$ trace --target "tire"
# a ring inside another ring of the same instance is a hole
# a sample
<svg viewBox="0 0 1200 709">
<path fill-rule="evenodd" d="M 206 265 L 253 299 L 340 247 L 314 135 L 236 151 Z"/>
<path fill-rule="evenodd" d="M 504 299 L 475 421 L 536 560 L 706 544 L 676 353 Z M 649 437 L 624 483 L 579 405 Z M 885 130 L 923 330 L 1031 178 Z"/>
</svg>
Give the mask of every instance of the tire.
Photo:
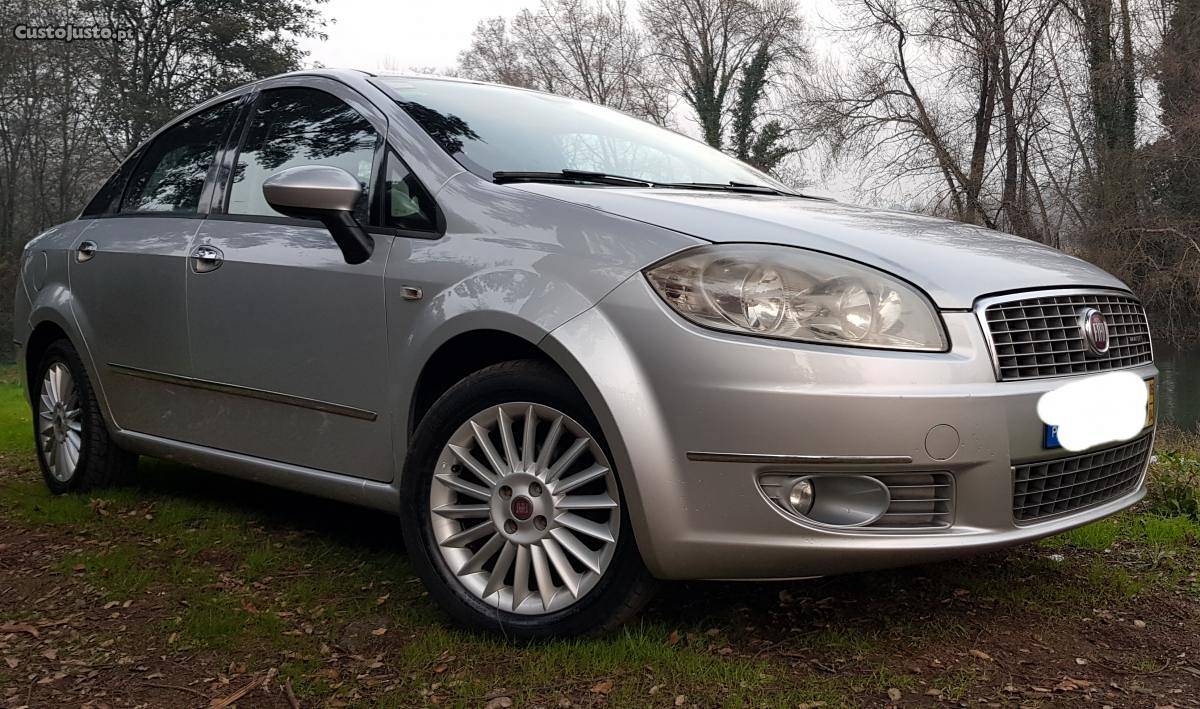
<svg viewBox="0 0 1200 709">
<path fill-rule="evenodd" d="M 629 620 L 651 597 L 656 583 L 643 564 L 634 539 L 624 498 L 598 425 L 582 396 L 558 369 L 536 360 L 517 360 L 491 366 L 467 376 L 438 399 L 421 422 L 413 438 L 402 483 L 402 526 L 411 561 L 435 601 L 460 625 L 521 641 L 604 632 Z M 575 446 L 581 448 L 572 462 L 561 465 Z M 458 541 L 490 526 L 491 530 L 468 541 Z M 475 472 L 481 468 L 494 478 L 490 484 Z M 480 430 L 489 441 L 492 455 L 480 442 Z M 533 434 L 526 434 L 525 423 L 534 421 Z M 500 432 L 503 425 L 513 432 L 507 439 Z M 466 482 L 469 495 L 456 488 Z"/>
<path fill-rule="evenodd" d="M 33 403 L 33 430 L 38 463 L 47 486 L 55 494 L 104 488 L 129 482 L 136 467 L 137 456 L 120 449 L 110 437 L 104 421 L 88 374 L 77 352 L 68 340 L 61 339 L 48 346 L 37 366 L 35 378 L 31 382 L 31 399 Z"/>
</svg>

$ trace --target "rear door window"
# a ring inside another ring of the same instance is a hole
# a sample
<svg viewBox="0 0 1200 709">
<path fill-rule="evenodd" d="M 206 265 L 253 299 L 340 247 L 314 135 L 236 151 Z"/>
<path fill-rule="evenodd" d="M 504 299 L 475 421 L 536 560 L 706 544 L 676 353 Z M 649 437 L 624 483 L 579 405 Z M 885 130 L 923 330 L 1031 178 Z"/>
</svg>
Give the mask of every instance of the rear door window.
<svg viewBox="0 0 1200 709">
<path fill-rule="evenodd" d="M 223 142 L 234 114 L 234 101 L 229 101 L 199 113 L 169 128 L 153 140 L 144 152 L 130 179 L 121 207 L 122 212 L 146 213 L 197 214 L 205 181 Z"/>
</svg>

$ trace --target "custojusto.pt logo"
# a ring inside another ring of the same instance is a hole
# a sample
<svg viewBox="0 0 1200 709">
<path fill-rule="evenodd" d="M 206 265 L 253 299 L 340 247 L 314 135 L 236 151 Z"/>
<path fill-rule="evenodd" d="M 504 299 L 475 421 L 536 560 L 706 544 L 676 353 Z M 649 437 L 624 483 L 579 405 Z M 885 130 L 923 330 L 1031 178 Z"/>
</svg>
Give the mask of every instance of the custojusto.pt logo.
<svg viewBox="0 0 1200 709">
<path fill-rule="evenodd" d="M 83 41 L 122 41 L 131 37 L 131 30 L 108 26 L 92 24 L 68 24 L 40 25 L 18 24 L 13 27 L 12 34 L 15 39 L 27 41 L 60 41 L 64 42 Z"/>
</svg>

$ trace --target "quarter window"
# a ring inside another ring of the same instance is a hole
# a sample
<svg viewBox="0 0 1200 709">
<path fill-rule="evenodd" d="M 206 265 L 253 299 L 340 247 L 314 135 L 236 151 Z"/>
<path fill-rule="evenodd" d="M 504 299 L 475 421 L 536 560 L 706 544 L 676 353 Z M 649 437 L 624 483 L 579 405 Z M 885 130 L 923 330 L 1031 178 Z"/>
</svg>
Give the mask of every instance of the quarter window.
<svg viewBox="0 0 1200 709">
<path fill-rule="evenodd" d="M 224 138 L 234 111 L 234 102 L 230 101 L 190 117 L 163 132 L 148 147 L 133 173 L 121 207 L 121 212 L 160 212 L 176 214 L 196 214 L 205 180 Z"/>
<path fill-rule="evenodd" d="M 91 217 L 109 213 L 119 208 L 122 193 L 139 159 L 141 154 L 137 153 L 128 157 L 124 163 L 113 173 L 92 198 L 82 212 L 82 217 Z"/>
<path fill-rule="evenodd" d="M 307 88 L 281 88 L 264 92 L 257 100 L 243 146 L 236 160 L 227 213 L 244 215 L 283 216 L 268 206 L 262 192 L 262 183 L 273 174 L 288 168 L 303 165 L 326 165 L 342 168 L 358 179 L 363 186 L 363 193 L 354 212 L 362 224 L 368 224 L 368 196 L 375 150 L 380 136 L 362 115 L 346 103 L 326 92 Z"/>
<path fill-rule="evenodd" d="M 384 189 L 385 205 L 385 226 L 426 231 L 436 230 L 434 202 L 399 157 L 393 153 L 389 153 Z"/>
</svg>

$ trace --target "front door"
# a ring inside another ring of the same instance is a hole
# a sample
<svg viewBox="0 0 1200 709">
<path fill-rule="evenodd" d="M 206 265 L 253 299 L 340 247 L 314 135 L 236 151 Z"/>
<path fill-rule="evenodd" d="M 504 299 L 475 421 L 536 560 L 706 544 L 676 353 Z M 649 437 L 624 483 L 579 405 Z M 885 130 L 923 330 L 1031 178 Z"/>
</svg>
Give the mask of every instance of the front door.
<svg viewBox="0 0 1200 709">
<path fill-rule="evenodd" d="M 380 157 L 385 120 L 332 81 L 322 89 L 294 85 L 265 89 L 255 100 L 232 171 L 231 183 L 194 239 L 187 275 L 187 306 L 193 370 L 191 440 L 195 443 L 289 464 L 377 480 L 391 480 L 391 414 L 387 405 L 387 348 L 383 274 L 393 237 L 375 234 L 373 256 L 362 264 L 348 265 L 328 231 L 318 222 L 285 218 L 267 206 L 261 190 L 263 180 L 280 170 L 299 165 L 331 165 L 343 168 L 362 181 L 364 192 L 358 218 L 366 226 L 370 193 Z"/>
</svg>

